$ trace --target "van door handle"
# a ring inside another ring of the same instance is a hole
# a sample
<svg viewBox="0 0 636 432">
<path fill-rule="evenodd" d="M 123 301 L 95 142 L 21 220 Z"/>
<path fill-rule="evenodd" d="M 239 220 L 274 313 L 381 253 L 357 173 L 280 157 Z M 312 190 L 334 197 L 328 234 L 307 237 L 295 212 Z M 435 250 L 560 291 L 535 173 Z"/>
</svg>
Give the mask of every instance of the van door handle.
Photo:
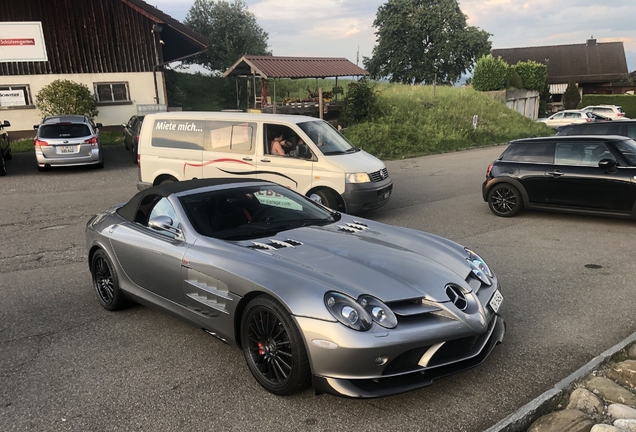
<svg viewBox="0 0 636 432">
<path fill-rule="evenodd" d="M 245 157 L 241 160 L 248 161 L 252 161 L 252 158 L 248 157 Z"/>
<path fill-rule="evenodd" d="M 549 173 L 549 174 L 555 177 L 559 177 L 563 175 L 564 173 L 559 170 L 556 170 Z"/>
<path fill-rule="evenodd" d="M 270 160 L 266 159 L 261 159 L 261 162 L 268 162 L 269 164 Z"/>
</svg>

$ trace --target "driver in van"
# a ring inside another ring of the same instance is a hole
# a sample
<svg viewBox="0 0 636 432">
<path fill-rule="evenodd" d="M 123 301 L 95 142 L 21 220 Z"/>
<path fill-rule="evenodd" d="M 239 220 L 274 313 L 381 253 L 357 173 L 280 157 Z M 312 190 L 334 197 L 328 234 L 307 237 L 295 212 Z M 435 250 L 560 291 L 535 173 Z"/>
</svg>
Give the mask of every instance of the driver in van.
<svg viewBox="0 0 636 432">
<path fill-rule="evenodd" d="M 270 153 L 274 155 L 285 156 L 289 156 L 285 151 L 286 148 L 289 149 L 292 147 L 292 143 L 288 141 L 283 138 L 283 133 L 278 136 L 274 137 L 271 143 L 270 148 Z"/>
</svg>

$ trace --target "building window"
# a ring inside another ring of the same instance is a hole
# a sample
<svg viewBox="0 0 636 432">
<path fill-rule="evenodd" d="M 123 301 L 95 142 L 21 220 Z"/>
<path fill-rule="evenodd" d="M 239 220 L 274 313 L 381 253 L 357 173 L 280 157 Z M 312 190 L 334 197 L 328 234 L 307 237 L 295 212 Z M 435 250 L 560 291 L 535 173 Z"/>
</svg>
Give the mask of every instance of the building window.
<svg viewBox="0 0 636 432">
<path fill-rule="evenodd" d="M 130 102 L 128 86 L 128 82 L 115 82 L 111 83 L 94 83 L 95 93 L 98 102 L 103 103 Z"/>
<path fill-rule="evenodd" d="M 0 108 L 15 107 L 19 107 L 32 106 L 33 104 L 31 98 L 29 85 L 0 85 Z"/>
</svg>

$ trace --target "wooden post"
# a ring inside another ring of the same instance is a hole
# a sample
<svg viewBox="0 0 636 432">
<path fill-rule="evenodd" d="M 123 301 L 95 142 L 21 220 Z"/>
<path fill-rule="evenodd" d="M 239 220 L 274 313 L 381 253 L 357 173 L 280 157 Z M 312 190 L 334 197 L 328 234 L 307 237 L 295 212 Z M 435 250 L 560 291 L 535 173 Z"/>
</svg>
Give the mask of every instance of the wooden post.
<svg viewBox="0 0 636 432">
<path fill-rule="evenodd" d="M 322 87 L 318 89 L 319 95 L 319 118 L 322 119 L 323 119 L 323 91 Z"/>
<path fill-rule="evenodd" d="M 239 87 L 238 78 L 237 76 L 235 80 L 236 86 L 236 100 L 237 104 L 236 108 L 237 110 L 240 109 L 239 92 Z"/>
<path fill-rule="evenodd" d="M 254 104 L 253 108 L 256 109 L 257 94 L 256 89 L 256 84 L 255 73 L 253 76 L 253 81 L 254 99 Z"/>
<path fill-rule="evenodd" d="M 273 82 L 273 86 L 272 105 L 272 113 L 275 114 L 276 114 L 276 79 L 274 79 Z"/>
<path fill-rule="evenodd" d="M 335 80 L 335 87 L 338 87 L 338 78 L 336 75 Z M 337 103 L 338 100 L 338 95 L 336 92 L 335 99 Z"/>
</svg>

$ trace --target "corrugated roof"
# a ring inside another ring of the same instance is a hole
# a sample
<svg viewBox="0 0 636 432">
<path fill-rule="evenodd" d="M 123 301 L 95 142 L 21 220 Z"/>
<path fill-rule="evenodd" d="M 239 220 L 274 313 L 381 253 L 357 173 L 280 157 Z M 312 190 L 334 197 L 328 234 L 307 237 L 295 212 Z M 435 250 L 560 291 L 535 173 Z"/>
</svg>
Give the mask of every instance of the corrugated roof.
<svg viewBox="0 0 636 432">
<path fill-rule="evenodd" d="M 549 90 L 550 94 L 564 94 L 567 88 L 568 84 L 564 83 L 560 83 L 558 84 L 550 84 L 549 86 Z"/>
<path fill-rule="evenodd" d="M 622 42 L 597 43 L 595 39 L 590 39 L 584 44 L 578 44 L 498 49 L 491 50 L 494 57 L 500 57 L 511 65 L 524 61 L 532 60 L 548 66 L 548 80 L 549 84 L 567 83 L 573 81 L 578 83 L 595 82 L 609 82 L 623 79 L 628 72 L 626 59 Z"/>
<path fill-rule="evenodd" d="M 222 77 L 230 77 L 256 75 L 265 78 L 316 78 L 367 75 L 366 71 L 344 58 L 300 57 L 258 56 L 245 55 L 224 73 Z"/>
</svg>

